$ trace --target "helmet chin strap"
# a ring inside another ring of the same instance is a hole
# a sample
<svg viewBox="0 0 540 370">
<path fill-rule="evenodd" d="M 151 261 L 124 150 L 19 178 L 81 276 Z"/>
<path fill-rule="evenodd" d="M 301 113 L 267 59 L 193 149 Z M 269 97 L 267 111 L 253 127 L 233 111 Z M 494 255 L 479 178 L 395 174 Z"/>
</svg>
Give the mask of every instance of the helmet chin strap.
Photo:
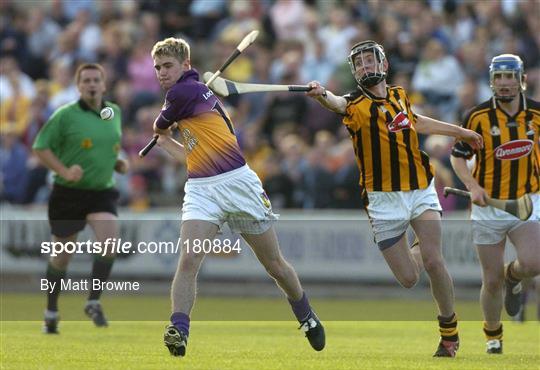
<svg viewBox="0 0 540 370">
<path fill-rule="evenodd" d="M 495 95 L 495 99 L 503 103 L 508 103 L 514 100 L 517 96 L 518 95 L 510 96 L 501 96 Z"/>
<path fill-rule="evenodd" d="M 368 73 L 358 80 L 357 81 L 362 87 L 367 88 L 373 87 L 381 82 L 385 79 L 384 75 L 382 75 L 378 73 Z"/>
</svg>

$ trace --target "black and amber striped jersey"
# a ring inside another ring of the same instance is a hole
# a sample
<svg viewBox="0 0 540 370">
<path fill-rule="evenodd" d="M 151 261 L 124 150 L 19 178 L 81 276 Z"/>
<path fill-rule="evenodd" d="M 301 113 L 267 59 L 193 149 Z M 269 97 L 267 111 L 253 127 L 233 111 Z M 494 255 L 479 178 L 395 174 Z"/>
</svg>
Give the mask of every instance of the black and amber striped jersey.
<svg viewBox="0 0 540 370">
<path fill-rule="evenodd" d="M 469 159 L 476 155 L 476 160 L 473 175 L 480 186 L 485 189 L 489 196 L 496 199 L 516 199 L 527 193 L 534 193 L 539 191 L 540 177 L 540 162 L 539 136 L 540 126 L 540 103 L 522 96 L 520 100 L 520 109 L 514 116 L 510 116 L 491 99 L 475 107 L 467 113 L 463 122 L 463 127 L 473 130 L 482 135 L 484 142 L 484 148 L 474 152 L 468 144 L 457 141 L 452 150 L 452 156 Z"/>
<path fill-rule="evenodd" d="M 343 122 L 350 134 L 354 148 L 358 167 L 360 171 L 360 186 L 367 191 L 407 191 L 427 188 L 432 180 L 434 172 L 427 155 L 419 149 L 418 137 L 415 128 L 417 117 L 412 111 L 409 100 L 403 88 L 395 86 L 388 86 L 386 98 L 376 97 L 368 91 L 359 90 L 344 96 L 347 101 L 346 113 Z"/>
</svg>

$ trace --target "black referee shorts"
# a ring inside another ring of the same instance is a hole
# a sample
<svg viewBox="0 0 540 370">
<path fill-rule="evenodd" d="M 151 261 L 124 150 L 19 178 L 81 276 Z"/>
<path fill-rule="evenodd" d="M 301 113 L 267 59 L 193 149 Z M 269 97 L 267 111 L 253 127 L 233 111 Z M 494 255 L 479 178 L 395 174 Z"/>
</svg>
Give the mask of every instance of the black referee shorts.
<svg viewBox="0 0 540 370">
<path fill-rule="evenodd" d="M 49 199 L 48 210 L 49 221 L 51 228 L 51 232 L 54 236 L 61 237 L 67 237 L 76 233 L 84 229 L 87 215 L 91 213 L 101 212 L 105 212 L 117 215 L 117 203 L 119 196 L 118 191 L 113 188 L 100 191 L 69 188 L 55 183 Z"/>
</svg>

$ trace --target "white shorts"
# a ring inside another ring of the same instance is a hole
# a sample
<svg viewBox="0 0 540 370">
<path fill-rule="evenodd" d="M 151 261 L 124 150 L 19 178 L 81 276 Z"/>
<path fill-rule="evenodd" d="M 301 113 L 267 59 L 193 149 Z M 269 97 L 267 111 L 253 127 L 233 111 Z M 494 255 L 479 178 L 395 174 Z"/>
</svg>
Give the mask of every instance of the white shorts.
<svg viewBox="0 0 540 370">
<path fill-rule="evenodd" d="M 408 191 L 385 192 L 377 191 L 367 193 L 369 203 L 367 207 L 368 214 L 376 242 L 381 250 L 391 247 L 406 231 L 411 220 L 418 217 L 427 210 L 443 211 L 442 210 L 434 184 L 433 180 L 428 187 L 423 189 Z"/>
<path fill-rule="evenodd" d="M 476 245 L 489 245 L 496 244 L 503 240 L 508 233 L 516 229 L 524 224 L 533 222 L 540 223 L 540 194 L 530 194 L 533 206 L 532 214 L 528 220 L 522 221 L 507 212 L 491 206 L 482 207 L 472 204 L 472 208 L 471 212 L 473 240 Z"/>
<path fill-rule="evenodd" d="M 182 221 L 191 220 L 202 220 L 212 222 L 221 228 L 226 221 L 233 232 L 252 234 L 261 234 L 268 230 L 278 218 L 272 211 L 271 204 L 256 173 L 246 165 L 235 170 L 211 177 L 190 179 L 185 184 L 185 194 L 182 212 Z"/>
</svg>

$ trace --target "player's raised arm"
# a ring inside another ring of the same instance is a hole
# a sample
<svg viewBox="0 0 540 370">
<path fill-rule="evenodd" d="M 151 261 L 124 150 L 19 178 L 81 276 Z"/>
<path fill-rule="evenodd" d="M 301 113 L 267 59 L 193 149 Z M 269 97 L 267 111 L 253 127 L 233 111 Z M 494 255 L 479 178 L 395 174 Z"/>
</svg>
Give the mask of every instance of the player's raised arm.
<svg viewBox="0 0 540 370">
<path fill-rule="evenodd" d="M 469 144 L 474 150 L 481 149 L 483 146 L 483 140 L 481 135 L 471 130 L 425 116 L 417 115 L 417 121 L 415 127 L 417 132 L 423 134 L 436 134 L 450 136 L 454 137 Z"/>
<path fill-rule="evenodd" d="M 309 92 L 306 92 L 307 95 L 313 98 L 317 101 L 324 107 L 337 113 L 342 114 L 346 113 L 347 102 L 345 98 L 338 96 L 327 90 L 317 81 L 312 81 L 308 83 L 308 86 L 312 88 Z"/>
</svg>

